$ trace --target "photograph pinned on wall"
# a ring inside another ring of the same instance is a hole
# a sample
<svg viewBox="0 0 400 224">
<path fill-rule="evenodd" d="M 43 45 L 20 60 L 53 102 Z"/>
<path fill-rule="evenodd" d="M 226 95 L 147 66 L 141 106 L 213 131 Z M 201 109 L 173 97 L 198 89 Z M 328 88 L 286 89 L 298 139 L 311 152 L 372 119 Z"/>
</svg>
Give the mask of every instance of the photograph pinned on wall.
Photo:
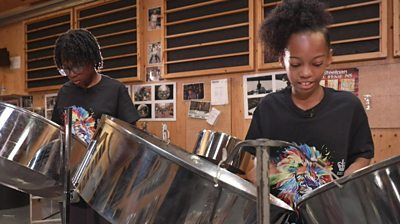
<svg viewBox="0 0 400 224">
<path fill-rule="evenodd" d="M 153 43 L 149 43 L 148 46 L 147 52 L 148 64 L 152 65 L 153 64 L 160 64 L 162 60 L 161 55 L 161 44 L 160 42 L 157 42 Z"/>
<path fill-rule="evenodd" d="M 287 87 L 288 87 L 289 83 L 286 72 L 281 74 L 276 74 L 275 77 L 275 92 L 278 91 L 279 91 L 286 88 Z"/>
<path fill-rule="evenodd" d="M 191 100 L 204 99 L 204 83 L 193 83 L 189 84 L 183 84 L 183 100 Z"/>
<path fill-rule="evenodd" d="M 265 95 L 272 92 L 273 90 L 273 76 L 271 75 L 267 75 L 265 76 L 250 77 L 248 78 L 246 80 L 247 91 L 246 91 L 248 96 L 259 95 Z"/>
<path fill-rule="evenodd" d="M 358 94 L 359 75 L 359 71 L 358 68 L 349 68 L 347 69 L 332 69 L 326 70 L 322 79 L 320 83 L 320 85 L 332 88 L 336 90 L 350 91 L 351 92 L 357 96 Z"/>
<path fill-rule="evenodd" d="M 148 104 L 142 103 L 140 104 L 135 104 L 135 106 L 139 114 L 141 119 L 151 119 L 152 117 L 152 104 Z"/>
<path fill-rule="evenodd" d="M 146 70 L 146 81 L 149 82 L 155 82 L 164 80 L 161 75 L 161 68 L 158 66 L 155 66 L 151 67 L 147 67 Z"/>
<path fill-rule="evenodd" d="M 46 94 L 45 97 L 45 118 L 50 119 L 51 119 L 53 110 L 56 102 L 57 94 L 58 93 L 55 93 L 51 94 Z"/>
<path fill-rule="evenodd" d="M 21 100 L 22 102 L 22 107 L 29 110 L 33 111 L 33 96 L 22 96 Z"/>
<path fill-rule="evenodd" d="M 133 86 L 134 102 L 147 101 L 151 101 L 152 99 L 152 86 L 150 85 L 135 85 Z"/>
<path fill-rule="evenodd" d="M 132 87 L 134 98 L 134 104 L 139 113 L 141 117 L 141 121 L 176 121 L 176 82 L 170 82 L 168 83 L 149 84 L 143 85 L 132 85 Z"/>
<path fill-rule="evenodd" d="M 248 116 L 252 116 L 253 115 L 256 108 L 260 101 L 263 97 L 258 97 L 256 98 L 248 98 L 247 100 Z"/>
<path fill-rule="evenodd" d="M 175 98 L 174 95 L 175 92 L 174 88 L 174 84 L 162 84 L 160 85 L 155 85 L 155 99 L 156 101 L 163 100 L 172 100 Z"/>
<path fill-rule="evenodd" d="M 244 112 L 245 119 L 251 119 L 255 109 L 262 98 L 268 94 L 274 92 L 278 91 L 287 87 L 288 86 L 287 75 L 283 70 L 278 72 L 264 73 L 262 74 L 246 75 L 243 77 L 244 101 L 244 108 L 245 114 Z"/>
<path fill-rule="evenodd" d="M 151 31 L 156 30 L 161 28 L 161 7 L 156 7 L 158 8 L 152 8 L 148 10 L 148 31 Z"/>
<path fill-rule="evenodd" d="M 175 104 L 171 102 L 167 103 L 156 103 L 155 106 L 155 119 L 174 119 L 175 115 Z"/>
<path fill-rule="evenodd" d="M 191 102 L 190 100 L 190 105 L 188 115 L 189 117 L 199 119 L 207 119 L 207 117 L 211 107 L 211 102 L 207 101 L 198 101 L 192 100 Z"/>
</svg>

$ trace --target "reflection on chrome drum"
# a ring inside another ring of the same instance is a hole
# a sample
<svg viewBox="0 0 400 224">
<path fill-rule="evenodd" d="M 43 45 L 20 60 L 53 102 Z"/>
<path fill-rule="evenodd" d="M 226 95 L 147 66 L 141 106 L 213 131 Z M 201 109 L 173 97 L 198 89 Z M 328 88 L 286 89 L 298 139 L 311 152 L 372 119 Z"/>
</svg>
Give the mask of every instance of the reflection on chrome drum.
<svg viewBox="0 0 400 224">
<path fill-rule="evenodd" d="M 337 224 L 335 223 L 352 224 L 361 224 L 370 223 L 379 224 L 400 223 L 400 156 L 395 157 L 365 168 L 356 172 L 349 176 L 340 178 L 337 181 L 338 185 L 332 182 L 317 189 L 309 194 L 298 204 L 298 208 L 303 218 L 310 224 L 316 223 Z"/>
<path fill-rule="evenodd" d="M 58 197 L 63 195 L 63 189 L 61 173 L 62 162 L 61 155 L 61 147 L 63 139 L 62 131 L 60 126 L 36 114 L 22 108 L 4 103 L 0 103 L 0 183 L 7 186 L 35 195 L 46 197 Z M 71 155 L 70 167 L 73 173 L 80 163 L 86 151 L 86 145 L 82 142 L 74 138 Z"/>
<path fill-rule="evenodd" d="M 224 155 L 225 153 L 227 157 L 230 156 L 236 144 L 241 141 L 237 138 L 225 133 L 209 130 L 203 129 L 205 130 L 200 131 L 194 148 L 193 153 L 202 157 L 216 164 L 218 164 L 221 160 L 225 160 Z M 243 153 L 239 153 L 235 155 L 231 163 L 224 165 L 230 165 L 226 167 L 230 171 L 237 174 L 245 174 L 240 168 L 242 164 L 244 156 L 244 150 Z"/>
<path fill-rule="evenodd" d="M 100 214 L 112 223 L 225 223 L 229 224 L 242 223 L 256 223 L 256 189 L 252 184 L 224 169 L 220 169 L 217 176 L 218 166 L 196 155 L 188 153 L 176 146 L 167 143 L 124 122 L 107 116 L 103 116 L 92 143 L 88 148 L 88 152 L 73 180 L 81 197 Z M 271 196 L 271 220 L 275 221 L 289 213 L 290 207 L 275 197 Z"/>
</svg>

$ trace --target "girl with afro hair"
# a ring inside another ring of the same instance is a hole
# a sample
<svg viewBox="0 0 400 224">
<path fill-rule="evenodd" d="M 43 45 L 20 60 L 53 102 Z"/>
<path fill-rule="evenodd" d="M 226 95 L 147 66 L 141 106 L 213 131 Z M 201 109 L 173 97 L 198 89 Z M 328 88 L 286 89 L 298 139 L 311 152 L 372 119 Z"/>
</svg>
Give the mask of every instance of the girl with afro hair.
<svg viewBox="0 0 400 224">
<path fill-rule="evenodd" d="M 271 193 L 287 202 L 291 202 L 291 206 L 295 208 L 302 196 L 310 192 L 314 189 L 332 180 L 329 176 L 332 172 L 340 177 L 348 175 L 361 168 L 367 166 L 374 155 L 374 147 L 366 113 L 360 101 L 354 94 L 321 86 L 320 82 L 325 71 L 332 62 L 332 53 L 328 27 L 332 21 L 332 17 L 322 2 L 315 0 L 283 0 L 267 16 L 260 29 L 260 34 L 267 56 L 271 58 L 278 58 L 281 66 L 285 69 L 290 86 L 277 92 L 269 94 L 261 100 L 254 113 L 246 138 L 251 139 L 265 138 L 290 142 L 300 145 L 307 149 L 315 149 L 314 154 L 327 165 L 326 170 L 320 170 L 304 156 L 304 152 L 293 152 L 300 149 L 283 149 L 271 150 L 269 163 L 270 175 Z M 254 181 L 254 171 L 250 171 L 247 178 Z M 292 222 L 300 223 L 299 218 Z M 296 178 L 301 172 L 301 178 Z"/>
</svg>

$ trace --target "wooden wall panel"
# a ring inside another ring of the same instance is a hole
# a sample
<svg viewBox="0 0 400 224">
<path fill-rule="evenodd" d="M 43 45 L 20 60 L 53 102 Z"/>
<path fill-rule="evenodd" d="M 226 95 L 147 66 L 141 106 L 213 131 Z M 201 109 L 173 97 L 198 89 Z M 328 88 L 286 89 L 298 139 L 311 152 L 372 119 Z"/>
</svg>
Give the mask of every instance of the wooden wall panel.
<svg viewBox="0 0 400 224">
<path fill-rule="evenodd" d="M 375 156 L 373 160 L 373 163 L 375 163 L 389 158 L 395 156 L 400 156 L 400 129 L 374 129 L 372 132 L 375 145 Z"/>
<path fill-rule="evenodd" d="M 20 23 L 11 24 L 0 28 L 0 48 L 5 48 L 9 51 L 10 57 L 15 57 L 19 56 L 21 60 L 19 69 L 11 69 L 8 67 L 0 67 L 0 87 L 4 87 L 6 91 L 1 94 L 13 94 L 26 95 L 27 93 L 24 88 L 25 76 L 25 71 L 24 48 L 24 28 L 21 21 Z"/>
<path fill-rule="evenodd" d="M 147 130 L 161 138 L 162 134 L 162 123 L 166 123 L 169 129 L 171 142 L 176 145 L 188 151 L 192 151 L 194 147 L 199 132 L 204 129 L 215 130 L 231 134 L 231 108 L 230 104 L 221 106 L 214 106 L 221 111 L 221 115 L 216 122 L 215 126 L 209 125 L 205 120 L 189 118 L 188 115 L 189 105 L 190 107 L 189 101 L 183 101 L 183 84 L 194 83 L 200 82 L 204 83 L 205 92 L 205 96 L 204 100 L 211 100 L 210 86 L 211 80 L 222 79 L 232 77 L 229 75 L 215 75 L 213 76 L 173 79 L 168 80 L 168 82 L 176 82 L 176 109 L 177 109 L 176 113 L 177 120 L 174 122 L 147 122 Z M 148 44 L 160 41 L 162 44 L 162 29 L 149 31 L 147 30 L 148 20 L 147 15 L 150 8 L 163 7 L 162 0 L 155 0 L 153 1 L 144 1 L 142 5 L 143 14 L 144 18 L 142 18 L 144 28 L 142 29 L 143 33 L 143 40 L 142 44 L 144 52 L 143 56 L 146 63 L 144 63 L 145 68 L 153 65 L 149 65 L 146 51 Z M 143 126 L 143 122 L 138 122 L 139 127 Z M 232 102 L 230 98 L 228 102 Z M 162 65 L 160 65 L 162 70 L 163 71 Z M 230 83 L 228 86 L 231 87 Z"/>
<path fill-rule="evenodd" d="M 400 56 L 400 1 L 398 0 L 393 0 L 393 8 L 392 6 L 393 14 L 393 42 L 394 48 L 393 50 L 394 56 Z"/>
<path fill-rule="evenodd" d="M 193 150 L 199 133 L 202 129 L 207 129 L 221 132 L 231 134 L 231 112 L 232 114 L 230 103 L 232 102 L 232 98 L 228 96 L 229 104 L 225 105 L 213 106 L 222 113 L 220 115 L 213 126 L 209 125 L 205 120 L 199 119 L 188 118 L 186 112 L 186 119 L 187 117 L 186 126 L 186 146 L 189 151 Z M 211 85 L 211 80 L 223 79 L 227 77 L 220 76 L 216 77 L 215 76 L 212 78 L 197 79 L 195 80 L 191 79 L 186 81 L 195 82 L 204 82 L 205 92 L 205 101 L 211 101 L 211 91 L 210 93 Z M 185 102 L 185 110 L 188 111 L 189 107 L 189 102 Z M 228 77 L 228 87 L 230 86 L 230 81 Z M 231 92 L 228 88 L 228 95 Z M 182 98 L 179 99 L 182 100 Z"/>
<path fill-rule="evenodd" d="M 162 1 L 160 0 L 154 0 L 152 1 L 143 1 L 143 3 L 141 7 L 142 11 L 141 15 L 140 15 L 142 19 L 140 19 L 142 27 L 142 40 L 144 40 L 137 44 L 139 45 L 137 46 L 141 46 L 141 60 L 145 62 L 140 65 L 145 66 L 142 68 L 143 74 L 141 74 L 145 76 L 146 67 L 150 67 L 148 62 L 149 61 L 147 49 L 149 43 L 153 43 L 160 42 L 162 43 L 161 36 L 162 38 L 161 29 L 157 29 L 150 31 L 148 31 L 148 10 L 162 6 Z M 161 66 L 161 70 L 163 70 L 162 64 L 158 65 Z M 151 67 L 154 66 L 156 65 L 151 65 Z"/>
<path fill-rule="evenodd" d="M 243 103 L 244 105 L 243 90 L 243 78 L 242 76 L 237 74 L 231 78 L 232 92 L 231 94 L 233 99 L 231 103 L 232 113 L 232 118 L 231 122 L 232 130 L 232 134 L 240 139 L 244 139 L 246 135 L 251 120 L 249 119 L 244 119 L 244 108 Z"/>
<path fill-rule="evenodd" d="M 179 79 L 169 80 L 176 82 L 176 93 L 177 105 L 176 103 L 177 112 L 176 116 L 177 120 L 173 122 L 147 122 L 147 130 L 161 138 L 162 134 L 162 123 L 166 123 L 170 133 L 171 142 L 188 151 L 192 151 L 200 131 L 206 129 L 223 132 L 228 134 L 232 134 L 231 124 L 232 114 L 231 104 L 223 105 L 213 106 L 221 112 L 221 113 L 214 126 L 209 125 L 205 120 L 192 118 L 188 117 L 188 113 L 190 104 L 190 101 L 183 101 L 183 84 L 197 83 L 199 82 L 204 83 L 205 93 L 204 101 L 211 101 L 211 95 L 210 91 L 211 85 L 211 80 L 215 80 L 228 78 L 228 82 L 229 102 L 236 101 L 236 99 L 232 101 L 231 81 L 228 76 L 220 75 L 210 76 L 201 78 Z M 138 122 L 138 127 L 142 127 L 144 122 Z"/>
<path fill-rule="evenodd" d="M 0 13 L 6 13 L 10 11 L 20 10 L 26 8 L 31 7 L 36 4 L 44 0 L 2 0 L 1 2 Z"/>
<path fill-rule="evenodd" d="M 398 71 L 400 70 L 400 66 L 399 62 L 394 64 L 375 65 L 359 66 L 360 81 L 359 85 L 360 89 L 360 98 L 364 103 L 363 95 L 367 94 L 371 94 L 371 109 L 367 111 L 369 118 L 371 128 L 396 128 L 400 127 L 400 103 L 399 105 L 400 97 L 399 89 L 400 83 L 400 77 Z"/>
</svg>

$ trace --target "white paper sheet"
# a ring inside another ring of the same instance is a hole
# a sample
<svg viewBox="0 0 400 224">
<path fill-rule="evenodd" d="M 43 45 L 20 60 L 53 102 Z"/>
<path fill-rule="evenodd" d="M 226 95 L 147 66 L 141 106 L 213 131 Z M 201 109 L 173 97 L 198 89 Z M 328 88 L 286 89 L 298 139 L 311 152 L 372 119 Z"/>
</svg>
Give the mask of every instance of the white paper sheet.
<svg viewBox="0 0 400 224">
<path fill-rule="evenodd" d="M 211 125 L 214 125 L 221 112 L 215 108 L 213 107 L 209 113 L 208 114 L 207 119 L 207 123 Z"/>
<path fill-rule="evenodd" d="M 224 105 L 229 103 L 228 96 L 228 80 L 226 79 L 222 79 L 220 80 L 212 80 L 211 83 L 211 105 Z"/>
</svg>

